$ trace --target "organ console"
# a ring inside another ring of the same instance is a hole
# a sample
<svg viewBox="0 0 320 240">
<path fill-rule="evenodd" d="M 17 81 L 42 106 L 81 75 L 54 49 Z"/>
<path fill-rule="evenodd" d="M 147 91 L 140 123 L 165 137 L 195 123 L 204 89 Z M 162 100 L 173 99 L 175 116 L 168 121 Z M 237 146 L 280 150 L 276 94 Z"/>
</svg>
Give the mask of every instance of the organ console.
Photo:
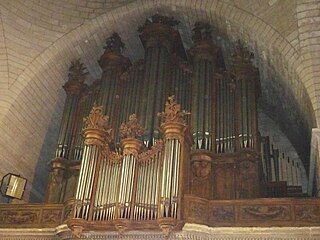
<svg viewBox="0 0 320 240">
<path fill-rule="evenodd" d="M 161 229 L 167 234 L 183 225 L 185 207 L 183 199 L 186 194 L 209 200 L 226 200 L 256 198 L 266 196 L 285 196 L 288 186 L 301 186 L 300 166 L 271 146 L 267 137 L 259 138 L 257 118 L 257 101 L 260 89 L 258 70 L 252 64 L 253 55 L 240 43 L 235 44 L 232 64 L 228 70 L 225 66 L 220 48 L 213 43 L 211 26 L 207 23 L 197 22 L 193 31 L 193 44 L 186 54 L 176 25 L 180 22 L 168 17 L 153 15 L 139 30 L 140 38 L 145 49 L 145 58 L 133 64 L 121 53 L 124 46 L 119 35 L 115 33 L 107 40 L 105 50 L 99 61 L 103 71 L 101 79 L 88 86 L 84 82 L 87 71 L 79 60 L 73 62 L 69 72 L 69 78 L 64 87 L 67 94 L 57 145 L 56 156 L 51 162 L 52 171 L 48 188 L 47 202 L 69 202 L 72 207 L 72 216 L 68 223 L 75 232 L 88 228 L 95 229 L 117 229 L 121 232 L 127 229 Z"/>
</svg>

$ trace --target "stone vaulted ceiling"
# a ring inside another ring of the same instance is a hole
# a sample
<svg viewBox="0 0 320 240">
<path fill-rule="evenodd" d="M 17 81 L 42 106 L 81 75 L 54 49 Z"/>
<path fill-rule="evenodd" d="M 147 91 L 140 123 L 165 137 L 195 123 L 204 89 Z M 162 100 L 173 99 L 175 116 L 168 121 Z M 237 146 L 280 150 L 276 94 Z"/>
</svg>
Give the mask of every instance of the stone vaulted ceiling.
<svg viewBox="0 0 320 240">
<path fill-rule="evenodd" d="M 119 33 L 126 45 L 126 55 L 133 61 L 143 57 L 143 50 L 136 29 L 150 16 L 156 13 L 173 16 L 181 21 L 179 29 L 186 48 L 191 45 L 190 34 L 194 22 L 200 20 L 210 22 L 216 29 L 215 40 L 227 57 L 233 42 L 239 39 L 255 54 L 255 64 L 259 67 L 262 89 L 261 107 L 281 125 L 291 139 L 306 139 L 311 136 L 304 129 L 311 129 L 315 121 L 319 119 L 319 106 L 317 86 L 320 61 L 314 60 L 319 54 L 319 14 L 320 5 L 319 0 L 164 0 L 6 0 L 0 2 L 0 135 L 0 176 L 10 171 L 24 175 L 32 183 L 33 178 L 38 179 L 34 185 L 33 192 L 36 197 L 41 198 L 44 190 L 47 176 L 46 164 L 53 154 L 65 96 L 61 87 L 66 79 L 68 69 L 72 60 L 81 58 L 89 70 L 91 80 L 99 78 L 101 74 L 97 61 L 102 53 L 105 39 L 115 31 Z M 298 141 L 294 144 L 302 156 L 306 156 L 305 149 Z"/>
</svg>

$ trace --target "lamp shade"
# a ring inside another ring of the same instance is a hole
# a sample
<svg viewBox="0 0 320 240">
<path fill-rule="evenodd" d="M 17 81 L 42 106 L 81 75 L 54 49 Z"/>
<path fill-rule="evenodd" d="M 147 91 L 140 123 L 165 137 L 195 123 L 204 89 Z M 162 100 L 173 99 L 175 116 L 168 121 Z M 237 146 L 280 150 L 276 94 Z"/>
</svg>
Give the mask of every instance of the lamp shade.
<svg viewBox="0 0 320 240">
<path fill-rule="evenodd" d="M 27 180 L 27 179 L 24 178 L 18 175 L 10 173 L 8 173 L 2 178 L 1 187 L 1 194 L 7 197 L 19 199 L 23 199 L 22 198 L 25 188 Z"/>
</svg>

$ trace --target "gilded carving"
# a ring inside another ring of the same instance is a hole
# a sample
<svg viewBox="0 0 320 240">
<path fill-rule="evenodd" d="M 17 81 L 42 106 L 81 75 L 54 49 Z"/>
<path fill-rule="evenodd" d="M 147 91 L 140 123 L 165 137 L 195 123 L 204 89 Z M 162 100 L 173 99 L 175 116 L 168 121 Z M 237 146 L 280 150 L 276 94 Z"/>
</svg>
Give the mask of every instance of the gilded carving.
<svg viewBox="0 0 320 240">
<path fill-rule="evenodd" d="M 169 97 L 165 105 L 165 111 L 158 114 L 162 121 L 162 123 L 175 122 L 185 124 L 185 120 L 184 118 L 185 116 L 190 114 L 191 113 L 184 110 L 181 110 L 181 105 L 176 103 L 175 98 L 175 96 L 173 95 Z"/>
<path fill-rule="evenodd" d="M 207 216 L 208 210 L 207 205 L 196 202 L 190 202 L 190 204 L 188 208 L 189 210 L 189 214 L 187 215 L 191 218 L 194 218 L 199 220 L 203 220 L 207 218 Z"/>
<path fill-rule="evenodd" d="M 105 115 L 105 117 L 102 113 L 103 106 L 97 106 L 96 103 L 95 103 L 90 112 L 89 116 L 85 118 L 84 117 L 85 128 L 83 129 L 91 128 L 98 129 L 106 131 L 109 130 L 108 127 L 108 123 L 109 117 Z"/>
<path fill-rule="evenodd" d="M 83 63 L 80 62 L 80 59 L 78 59 L 73 61 L 71 66 L 69 69 L 68 80 L 66 84 L 62 87 L 66 90 L 67 93 L 74 94 L 79 94 L 86 86 L 84 83 L 85 80 L 88 73 L 86 70 L 86 68 Z"/>
<path fill-rule="evenodd" d="M 211 34 L 212 32 L 210 24 L 203 22 L 196 22 L 195 25 L 196 26 L 192 29 L 193 33 L 192 39 L 193 41 L 206 40 L 212 40 L 212 36 Z"/>
<path fill-rule="evenodd" d="M 296 221 L 300 221 L 315 222 L 320 222 L 320 206 L 316 205 L 296 205 L 295 207 L 295 211 Z"/>
<path fill-rule="evenodd" d="M 63 220 L 65 220 L 71 217 L 72 215 L 73 205 L 69 204 L 67 205 L 65 205 L 64 210 Z"/>
<path fill-rule="evenodd" d="M 153 146 L 148 150 L 143 152 L 138 155 L 138 159 L 140 163 L 149 163 L 147 162 L 152 161 L 153 157 L 163 150 L 164 148 L 164 144 L 162 140 L 157 140 Z"/>
<path fill-rule="evenodd" d="M 55 223 L 59 224 L 61 219 L 62 211 L 59 209 L 44 209 L 42 215 L 42 221 L 40 222 L 47 223 Z"/>
<path fill-rule="evenodd" d="M 110 151 L 108 155 L 107 156 L 108 160 L 113 163 L 117 163 L 121 162 L 121 161 L 123 157 L 123 156 L 116 152 Z"/>
<path fill-rule="evenodd" d="M 235 216 L 234 207 L 232 206 L 213 206 L 211 210 L 211 221 L 223 222 L 224 221 L 234 221 Z"/>
<path fill-rule="evenodd" d="M 139 27 L 138 30 L 140 32 L 142 32 L 146 26 L 150 25 L 154 23 L 158 23 L 170 26 L 175 26 L 179 24 L 180 22 L 172 17 L 163 16 L 158 14 L 156 14 L 151 17 L 152 18 L 147 18 L 144 25 Z"/>
<path fill-rule="evenodd" d="M 254 56 L 252 52 L 249 51 L 238 41 L 235 46 L 235 50 L 232 56 L 233 58 L 233 64 L 231 74 L 232 74 L 232 78 L 237 80 L 249 78 L 247 77 L 254 77 L 258 73 L 256 68 L 252 65 L 252 60 Z"/>
<path fill-rule="evenodd" d="M 120 134 L 122 138 L 138 138 L 142 136 L 144 132 L 144 129 L 140 124 L 137 118 L 136 114 L 133 114 L 129 116 L 129 121 L 126 123 L 122 123 L 120 127 Z"/>
<path fill-rule="evenodd" d="M 211 162 L 209 161 L 203 160 L 205 161 L 198 160 L 196 161 L 192 161 L 191 169 L 194 176 L 200 179 L 207 179 L 209 176 L 211 172 Z"/>
<path fill-rule="evenodd" d="M 59 203 L 61 199 L 61 193 L 63 182 L 65 169 L 59 168 L 54 168 L 50 174 L 48 189 L 48 193 L 47 202 L 52 203 Z"/>
<path fill-rule="evenodd" d="M 106 46 L 103 48 L 107 51 L 115 51 L 120 53 L 125 47 L 125 46 L 120 37 L 118 33 L 113 33 L 111 37 L 109 37 L 106 41 Z"/>
<path fill-rule="evenodd" d="M 23 210 L 2 210 L 4 211 L 0 211 L 0 223 L 3 224 L 33 224 L 38 222 L 39 220 L 39 211 Z"/>
<path fill-rule="evenodd" d="M 254 205 L 252 206 L 242 206 L 241 209 L 241 219 L 244 220 L 290 220 L 290 209 L 288 205 L 278 205 L 274 206 L 262 205 Z"/>
</svg>

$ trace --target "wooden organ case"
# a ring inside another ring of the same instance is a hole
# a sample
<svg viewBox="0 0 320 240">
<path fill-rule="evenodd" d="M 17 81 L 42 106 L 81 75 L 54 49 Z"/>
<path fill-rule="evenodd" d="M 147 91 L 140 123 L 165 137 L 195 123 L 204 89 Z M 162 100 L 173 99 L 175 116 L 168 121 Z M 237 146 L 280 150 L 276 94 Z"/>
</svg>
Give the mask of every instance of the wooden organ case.
<svg viewBox="0 0 320 240">
<path fill-rule="evenodd" d="M 258 72 L 251 62 L 253 55 L 240 44 L 236 44 L 231 68 L 226 70 L 221 51 L 212 41 L 210 24 L 198 22 L 193 30 L 193 45 L 186 53 L 179 33 L 174 26 L 180 23 L 172 18 L 154 15 L 139 30 L 141 40 L 145 49 L 145 58 L 133 64 L 122 54 L 123 44 L 119 35 L 115 33 L 107 40 L 105 50 L 99 61 L 103 71 L 101 79 L 88 86 L 84 83 L 87 73 L 85 67 L 78 61 L 74 61 L 69 72 L 69 78 L 64 87 L 67 94 L 57 145 L 56 156 L 50 163 L 52 170 L 48 187 L 47 201 L 51 203 L 65 202 L 69 206 L 70 214 L 68 224 L 78 236 L 82 230 L 103 230 L 162 229 L 166 234 L 183 226 L 185 211 L 189 206 L 185 205 L 184 197 L 188 195 L 208 200 L 225 200 L 255 198 L 261 197 L 262 171 L 257 122 L 257 100 L 259 93 L 259 79 Z M 187 109 L 190 113 L 181 109 Z"/>
</svg>

